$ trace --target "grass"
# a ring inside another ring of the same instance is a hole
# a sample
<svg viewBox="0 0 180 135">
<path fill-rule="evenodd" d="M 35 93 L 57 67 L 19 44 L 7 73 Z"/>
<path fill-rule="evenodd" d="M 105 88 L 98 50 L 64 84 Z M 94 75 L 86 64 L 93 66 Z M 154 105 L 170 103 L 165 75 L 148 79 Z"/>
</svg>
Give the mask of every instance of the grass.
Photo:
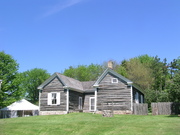
<svg viewBox="0 0 180 135">
<path fill-rule="evenodd" d="M 180 117 L 176 116 L 167 116 L 163 115 L 159 116 L 146 115 L 148 116 L 132 115 L 114 115 L 114 117 L 103 117 L 99 114 L 83 113 L 69 113 L 71 114 L 63 115 L 40 116 L 26 117 L 14 118 L 4 119 L 0 119 L 0 135 L 180 135 Z"/>
</svg>

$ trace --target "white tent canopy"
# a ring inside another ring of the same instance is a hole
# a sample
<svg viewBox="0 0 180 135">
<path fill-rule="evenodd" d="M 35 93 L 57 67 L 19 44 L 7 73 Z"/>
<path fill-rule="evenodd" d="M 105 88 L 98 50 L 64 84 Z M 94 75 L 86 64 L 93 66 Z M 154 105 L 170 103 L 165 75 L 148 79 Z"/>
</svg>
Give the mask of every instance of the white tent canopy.
<svg viewBox="0 0 180 135">
<path fill-rule="evenodd" d="M 24 99 L 21 100 L 16 102 L 15 102 L 8 106 L 4 108 L 0 109 L 2 119 L 3 118 L 10 118 L 14 117 L 29 116 L 38 115 L 39 109 L 39 107 L 31 103 Z"/>
<path fill-rule="evenodd" d="M 16 102 L 15 102 L 10 105 L 6 107 L 1 109 L 2 110 L 39 110 L 39 107 L 31 103 L 24 99 L 21 100 Z"/>
</svg>

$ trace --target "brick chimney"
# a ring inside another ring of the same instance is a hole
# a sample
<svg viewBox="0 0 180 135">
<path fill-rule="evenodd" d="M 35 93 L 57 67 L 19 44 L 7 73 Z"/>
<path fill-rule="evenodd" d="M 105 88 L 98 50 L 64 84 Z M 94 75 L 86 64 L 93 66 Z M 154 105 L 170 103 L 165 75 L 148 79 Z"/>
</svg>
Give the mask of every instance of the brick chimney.
<svg viewBox="0 0 180 135">
<path fill-rule="evenodd" d="M 108 61 L 108 68 L 113 69 L 113 61 Z"/>
</svg>

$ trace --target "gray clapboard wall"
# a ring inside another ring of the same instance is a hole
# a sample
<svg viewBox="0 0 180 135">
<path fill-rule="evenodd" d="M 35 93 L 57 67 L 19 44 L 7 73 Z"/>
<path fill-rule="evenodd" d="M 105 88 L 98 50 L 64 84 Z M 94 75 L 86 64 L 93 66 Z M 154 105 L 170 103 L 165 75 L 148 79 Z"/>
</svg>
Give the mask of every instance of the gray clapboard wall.
<svg viewBox="0 0 180 135">
<path fill-rule="evenodd" d="M 40 99 L 40 111 L 66 111 L 66 91 L 63 87 L 62 83 L 56 78 L 55 79 L 51 81 L 48 85 L 45 86 L 41 94 Z M 60 92 L 60 105 L 49 105 L 47 104 L 48 96 L 47 98 L 49 92 Z"/>
<path fill-rule="evenodd" d="M 102 110 L 112 110 L 110 109 L 117 110 L 130 110 L 131 108 L 131 88 L 127 86 L 128 85 L 121 81 L 123 80 L 118 79 L 118 83 L 112 83 L 112 78 L 116 78 L 116 77 L 110 74 L 107 74 L 104 79 L 100 82 L 97 95 L 97 109 L 101 111 Z"/>
</svg>

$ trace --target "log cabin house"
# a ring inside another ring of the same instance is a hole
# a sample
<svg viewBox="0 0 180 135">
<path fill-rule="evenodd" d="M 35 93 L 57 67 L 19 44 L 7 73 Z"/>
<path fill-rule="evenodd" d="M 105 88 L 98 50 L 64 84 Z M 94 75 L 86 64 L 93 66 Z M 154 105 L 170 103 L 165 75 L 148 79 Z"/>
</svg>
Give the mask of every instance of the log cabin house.
<svg viewBox="0 0 180 135">
<path fill-rule="evenodd" d="M 133 103 L 144 103 L 144 95 L 138 88 L 133 85 L 133 82 L 112 70 L 111 68 L 107 68 L 96 81 L 81 82 L 72 78 L 63 75 L 59 73 L 55 73 L 48 79 L 38 87 L 39 91 L 39 104 L 40 110 L 39 115 L 66 114 L 72 112 L 76 112 L 78 111 L 100 113 L 104 110 L 113 110 L 114 114 L 132 114 L 133 110 Z"/>
</svg>

